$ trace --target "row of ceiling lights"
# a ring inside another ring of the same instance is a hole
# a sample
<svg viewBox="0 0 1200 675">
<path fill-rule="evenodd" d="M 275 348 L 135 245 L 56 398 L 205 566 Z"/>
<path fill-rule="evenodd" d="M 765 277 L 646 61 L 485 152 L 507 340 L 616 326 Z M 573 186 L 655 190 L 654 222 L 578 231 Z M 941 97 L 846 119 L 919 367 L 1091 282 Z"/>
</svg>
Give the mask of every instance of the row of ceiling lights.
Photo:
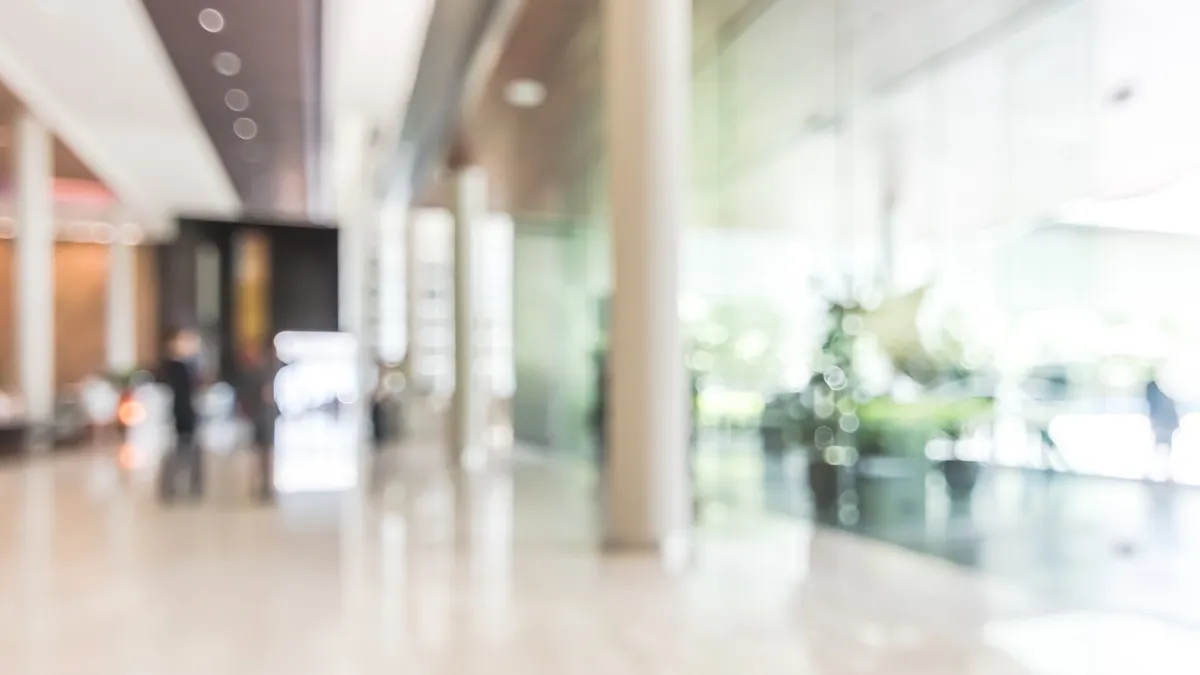
<svg viewBox="0 0 1200 675">
<path fill-rule="evenodd" d="M 118 242 L 131 246 L 141 244 L 144 239 L 144 232 L 140 226 L 131 222 L 118 225 L 102 221 L 66 221 L 57 224 L 57 233 L 59 239 L 84 243 L 91 243 L 108 245 Z M 8 216 L 0 216 L 0 239 L 12 239 L 15 234 L 15 220 Z"/>
<path fill-rule="evenodd" d="M 233 77 L 239 74 L 242 68 L 241 58 L 231 51 L 220 51 L 213 58 L 214 69 L 220 74 L 227 77 Z M 212 8 L 207 8 L 200 11 L 198 18 L 201 27 L 209 33 L 219 33 L 225 28 L 225 19 L 221 12 Z M 242 113 L 250 107 L 250 96 L 241 88 L 230 88 L 226 93 L 224 99 L 226 106 L 234 112 Z M 249 116 L 240 116 L 233 122 L 233 131 L 238 138 L 247 141 L 253 140 L 258 135 L 258 123 Z M 251 157 L 247 148 L 247 158 Z"/>
</svg>

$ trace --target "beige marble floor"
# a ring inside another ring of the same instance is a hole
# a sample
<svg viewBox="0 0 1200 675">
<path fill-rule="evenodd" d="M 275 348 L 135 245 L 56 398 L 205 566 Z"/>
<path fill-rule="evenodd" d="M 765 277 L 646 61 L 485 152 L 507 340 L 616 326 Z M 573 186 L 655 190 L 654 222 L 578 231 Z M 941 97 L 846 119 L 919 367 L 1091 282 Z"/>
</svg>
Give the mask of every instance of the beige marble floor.
<svg viewBox="0 0 1200 675">
<path fill-rule="evenodd" d="M 1130 618 L 1059 616 L 1017 589 L 912 554 L 760 514 L 711 514 L 697 535 L 693 563 L 683 572 L 670 572 L 651 559 L 600 556 L 595 545 L 594 489 L 587 476 L 552 462 L 524 458 L 457 482 L 436 469 L 430 450 L 409 449 L 373 491 L 287 497 L 271 510 L 244 504 L 230 484 L 228 459 L 209 464 L 219 484 L 203 505 L 165 510 L 155 505 L 145 473 L 123 471 L 109 451 L 0 467 L 0 672 L 9 675 L 100 675 L 555 674 L 865 673 L 921 675 L 1119 673 L 1097 654 L 1124 634 L 1155 641 L 1160 654 L 1200 643 L 1193 632 Z"/>
</svg>

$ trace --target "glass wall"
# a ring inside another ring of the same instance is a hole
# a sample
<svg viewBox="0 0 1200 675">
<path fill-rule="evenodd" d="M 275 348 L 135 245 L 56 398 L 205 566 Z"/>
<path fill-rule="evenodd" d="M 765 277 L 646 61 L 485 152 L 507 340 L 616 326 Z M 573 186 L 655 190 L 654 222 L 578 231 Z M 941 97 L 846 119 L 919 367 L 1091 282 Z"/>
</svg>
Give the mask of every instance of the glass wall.
<svg viewBox="0 0 1200 675">
<path fill-rule="evenodd" d="M 1171 459 L 1176 479 L 1200 482 L 1200 423 L 1190 415 L 1200 368 L 1199 331 L 1185 298 L 1197 283 L 1200 164 L 1200 81 L 1188 74 L 1200 51 L 1193 38 L 1200 19 L 1182 0 L 1049 0 L 954 3 L 882 3 L 857 0 L 696 0 L 692 128 L 692 215 L 684 240 L 680 304 L 691 365 L 701 376 L 702 457 L 719 477 L 759 470 L 778 442 L 781 456 L 869 444 L 844 429 L 922 402 L 944 411 L 952 398 L 986 401 L 988 413 L 937 425 L 936 435 L 954 442 L 922 444 L 916 454 L 1130 477 L 1157 472 L 1145 390 L 1152 379 L 1176 402 L 1182 419 L 1175 444 L 1198 446 Z M 601 343 L 608 263 L 603 152 L 598 140 L 552 175 L 555 217 L 516 214 L 516 348 L 518 352 L 518 437 L 570 451 L 587 446 L 587 413 L 595 386 L 594 353 Z M 819 443 L 804 426 L 780 439 L 768 438 L 772 416 L 817 387 L 833 402 L 828 375 L 843 370 L 854 390 Z M 563 124 L 575 138 L 600 138 L 600 102 L 594 100 Z M 558 77 L 596 78 L 599 44 L 592 39 Z M 827 347 L 844 338 L 853 349 L 834 358 Z M 758 468 L 729 457 L 757 456 Z"/>
<path fill-rule="evenodd" d="M 599 224 L 583 219 L 562 219 L 527 217 L 516 220 L 514 247 L 514 350 L 517 388 L 513 404 L 514 432 L 524 442 L 584 455 L 593 451 L 589 421 L 596 402 L 597 360 L 604 343 L 602 324 L 609 279 L 607 236 Z"/>
</svg>

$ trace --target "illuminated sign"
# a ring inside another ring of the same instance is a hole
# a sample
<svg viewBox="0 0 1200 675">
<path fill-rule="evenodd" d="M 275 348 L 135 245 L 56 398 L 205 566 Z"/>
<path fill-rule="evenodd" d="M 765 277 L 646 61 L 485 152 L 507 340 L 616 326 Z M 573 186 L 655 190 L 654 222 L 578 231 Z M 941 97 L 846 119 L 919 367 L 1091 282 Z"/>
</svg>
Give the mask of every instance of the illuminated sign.
<svg viewBox="0 0 1200 675">
<path fill-rule="evenodd" d="M 283 363 L 274 381 L 274 398 L 283 417 L 294 417 L 328 406 L 355 403 L 359 395 L 360 381 L 357 371 L 357 343 L 353 336 L 343 333 L 311 332 L 283 332 L 274 339 L 277 358 Z"/>
<path fill-rule="evenodd" d="M 354 403 L 359 397 L 358 344 L 354 337 L 344 333 L 318 332 L 284 332 L 275 337 L 274 343 L 277 357 L 282 364 L 274 382 L 274 396 L 281 415 L 276 424 L 274 487 L 281 492 L 322 491 L 350 489 L 358 480 L 357 456 L 360 426 L 354 413 L 347 415 L 341 406 Z"/>
</svg>

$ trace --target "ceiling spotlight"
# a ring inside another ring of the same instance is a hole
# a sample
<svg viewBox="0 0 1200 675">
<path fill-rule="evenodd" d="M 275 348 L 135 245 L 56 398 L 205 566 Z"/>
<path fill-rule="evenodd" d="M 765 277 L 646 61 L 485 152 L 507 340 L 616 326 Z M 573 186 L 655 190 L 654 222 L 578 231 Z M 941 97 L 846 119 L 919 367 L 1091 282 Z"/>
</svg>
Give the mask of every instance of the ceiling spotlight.
<svg viewBox="0 0 1200 675">
<path fill-rule="evenodd" d="M 93 241 L 92 230 L 94 223 L 83 221 L 72 221 L 67 223 L 59 225 L 59 238 L 71 241 L 83 243 Z"/>
<path fill-rule="evenodd" d="M 507 84 L 504 89 L 504 99 L 511 105 L 521 108 L 532 108 L 541 105 L 545 100 L 547 93 L 545 86 L 540 82 L 529 79 L 517 79 Z"/>
<path fill-rule="evenodd" d="M 231 76 L 236 75 L 240 72 L 242 64 L 241 60 L 236 54 L 226 51 L 222 51 L 215 55 L 213 60 L 213 64 L 216 70 L 221 74 L 227 76 Z"/>
<path fill-rule="evenodd" d="M 135 223 L 125 223 L 120 226 L 119 240 L 123 244 L 129 246 L 134 246 L 139 244 L 143 241 L 144 235 L 142 229 Z"/>
<path fill-rule="evenodd" d="M 111 244 L 114 240 L 114 234 L 113 227 L 107 223 L 94 223 L 91 228 L 91 238 L 94 243 L 103 244 Z"/>
<path fill-rule="evenodd" d="M 234 88 L 228 91 L 225 96 L 225 103 L 230 109 L 236 112 L 241 112 L 246 110 L 249 105 L 249 96 L 244 90 Z"/>
<path fill-rule="evenodd" d="M 253 120 L 247 117 L 242 117 L 235 120 L 233 127 L 236 135 L 243 140 L 251 140 L 257 135 L 258 129 L 257 123 Z"/>
<path fill-rule="evenodd" d="M 225 25 L 225 21 L 223 15 L 215 9 L 207 8 L 200 11 L 199 16 L 199 23 L 205 30 L 211 33 L 216 33 L 221 31 Z"/>
</svg>

